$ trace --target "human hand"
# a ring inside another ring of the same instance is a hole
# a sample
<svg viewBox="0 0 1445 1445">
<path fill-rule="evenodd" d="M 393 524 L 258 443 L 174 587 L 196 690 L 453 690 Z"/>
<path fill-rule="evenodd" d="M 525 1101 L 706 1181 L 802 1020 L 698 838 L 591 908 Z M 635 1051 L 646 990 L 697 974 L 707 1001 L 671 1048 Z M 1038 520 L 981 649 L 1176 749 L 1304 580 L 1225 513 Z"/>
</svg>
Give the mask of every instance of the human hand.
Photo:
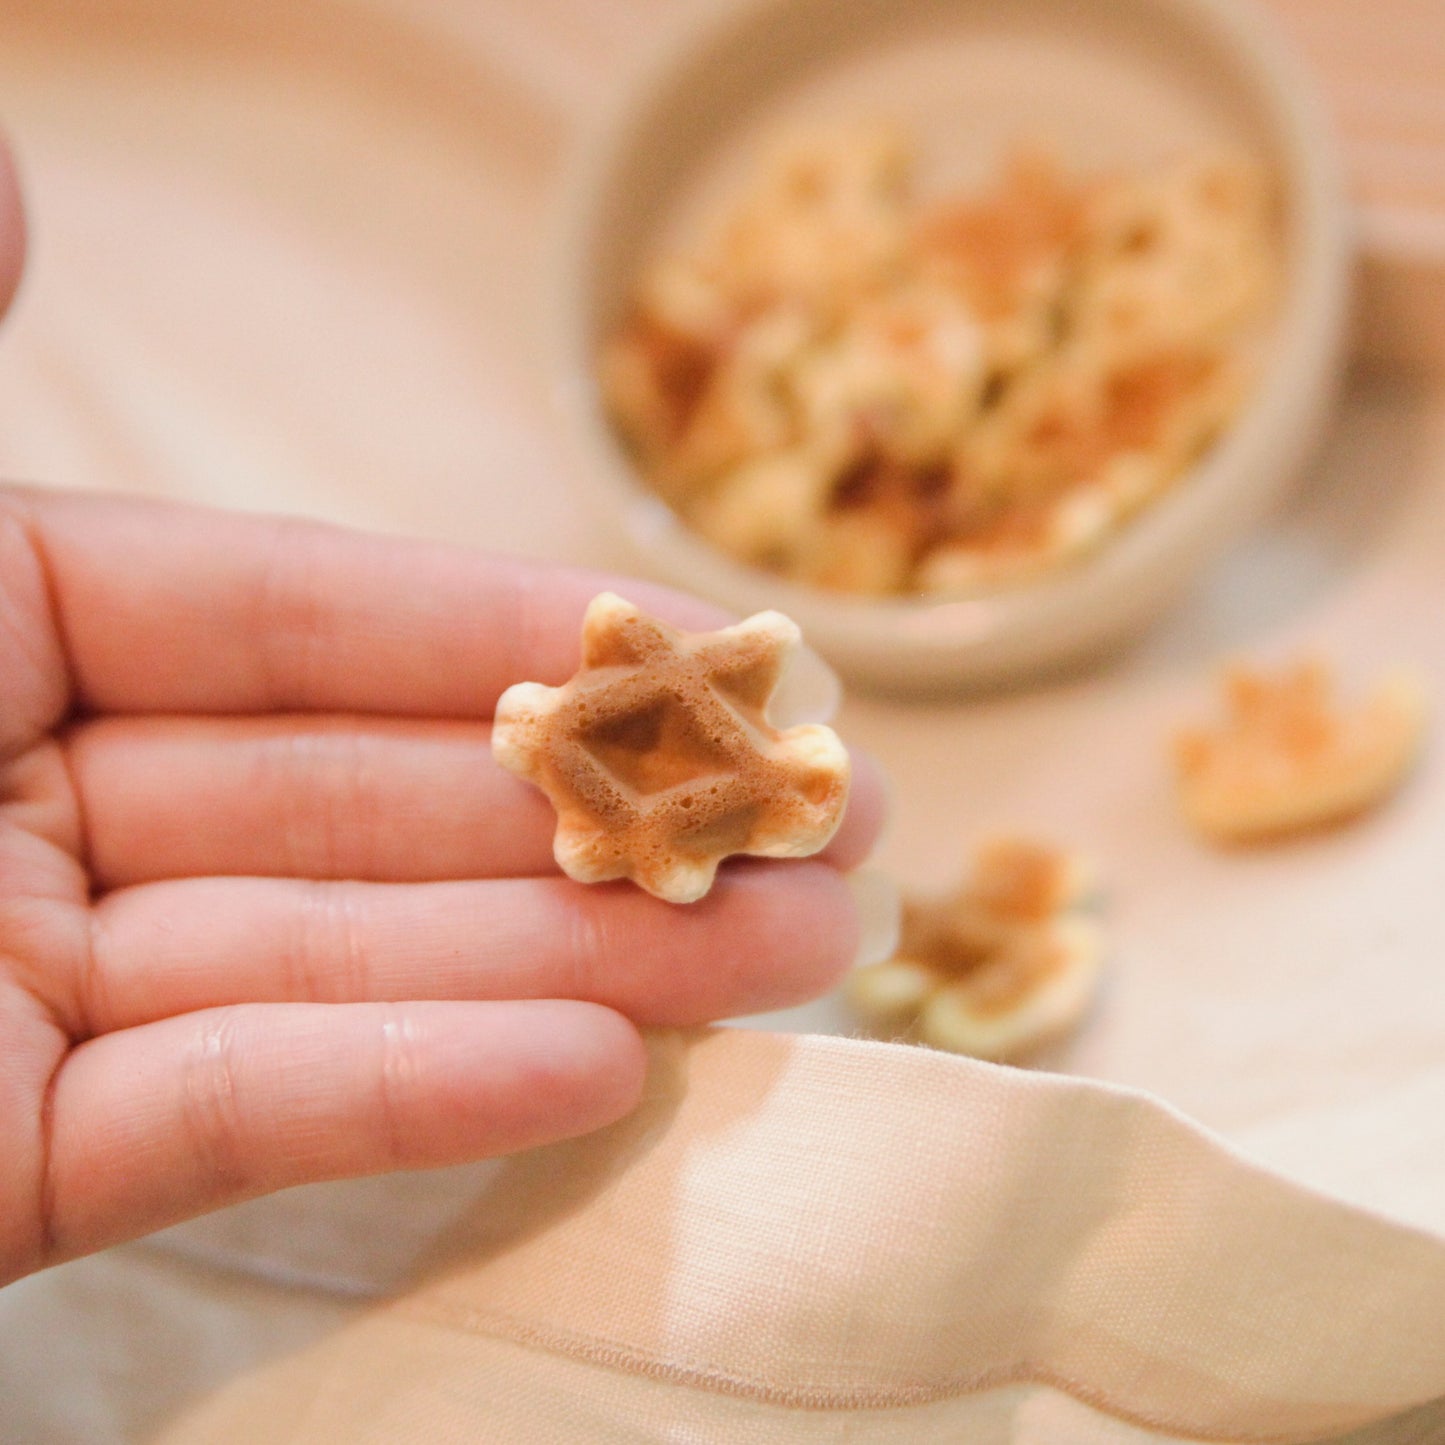
<svg viewBox="0 0 1445 1445">
<path fill-rule="evenodd" d="M 828 988 L 856 951 L 860 922 L 841 872 L 868 853 L 882 815 L 881 787 L 865 762 L 840 834 L 820 860 L 731 863 L 702 903 L 674 908 L 625 883 L 585 888 L 560 876 L 550 854 L 553 814 L 543 798 L 492 763 L 487 721 L 499 692 L 518 679 L 560 682 L 575 668 L 584 605 L 612 580 L 324 527 L 134 502 L 0 489 L 0 1139 L 0 1282 L 242 1198 L 305 1181 L 450 1163 L 511 1151 L 598 1128 L 632 1109 L 643 1085 L 644 1056 L 635 1025 L 681 1026 L 798 1002 Z M 629 596 L 685 627 L 713 626 L 717 615 L 689 600 L 627 582 Z"/>
</svg>

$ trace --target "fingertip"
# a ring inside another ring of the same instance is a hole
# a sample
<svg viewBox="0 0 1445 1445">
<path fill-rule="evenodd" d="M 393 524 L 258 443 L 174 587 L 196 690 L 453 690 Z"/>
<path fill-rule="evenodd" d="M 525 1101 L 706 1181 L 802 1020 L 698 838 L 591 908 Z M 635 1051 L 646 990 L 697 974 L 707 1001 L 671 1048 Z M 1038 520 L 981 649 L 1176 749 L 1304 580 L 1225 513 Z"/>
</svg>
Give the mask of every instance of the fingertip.
<svg viewBox="0 0 1445 1445">
<path fill-rule="evenodd" d="M 726 947 L 715 952 L 708 972 L 683 975 L 687 985 L 678 999 L 668 1001 L 670 1016 L 659 1021 L 684 1025 L 793 1006 L 817 998 L 835 986 L 854 960 L 864 930 L 848 879 L 836 868 L 818 860 L 736 861 L 720 872 L 718 884 L 705 906 L 716 910 L 727 935 Z"/>
<path fill-rule="evenodd" d="M 421 1122 L 411 1142 L 417 1155 L 404 1161 L 414 1167 L 515 1152 L 590 1133 L 627 1115 L 641 1099 L 646 1073 L 646 1051 L 635 1026 L 612 1008 L 591 1002 L 546 998 L 508 1001 L 410 1004 L 405 1011 L 426 1023 L 425 1066 L 415 1072 L 423 1080 L 410 1107 L 432 1100 L 433 1117 Z"/>
<path fill-rule="evenodd" d="M 610 1007 L 590 1002 L 546 998 L 495 1002 L 422 1002 L 393 1006 L 405 1020 L 411 1043 L 390 1101 L 392 1113 L 411 1121 L 400 1157 L 384 1159 L 384 1167 L 427 1167 L 515 1152 L 590 1133 L 627 1115 L 641 1099 L 646 1073 L 646 1050 L 634 1025 Z M 360 1168 L 350 1164 L 344 1172 L 372 1172 L 377 1162 L 369 1159 Z"/>
<path fill-rule="evenodd" d="M 5 141 L 0 138 L 0 316 L 8 309 L 20 282 L 26 247 L 26 231 L 19 183 L 11 154 Z"/>
<path fill-rule="evenodd" d="M 838 831 L 822 855 L 836 868 L 847 871 L 862 865 L 876 848 L 891 809 L 891 784 L 881 764 L 869 752 L 850 748 L 852 773 L 846 810 Z"/>
<path fill-rule="evenodd" d="M 533 1144 L 580 1135 L 610 1124 L 632 1112 L 642 1097 L 647 1071 L 647 1051 L 637 1028 L 618 1011 L 598 1003 L 569 1000 L 544 1000 L 488 1006 L 494 1010 L 517 1009 L 522 1038 L 536 1045 L 535 1059 L 527 1061 L 533 1068 L 526 1090 L 536 1107 L 533 1123 L 540 1132 Z"/>
</svg>

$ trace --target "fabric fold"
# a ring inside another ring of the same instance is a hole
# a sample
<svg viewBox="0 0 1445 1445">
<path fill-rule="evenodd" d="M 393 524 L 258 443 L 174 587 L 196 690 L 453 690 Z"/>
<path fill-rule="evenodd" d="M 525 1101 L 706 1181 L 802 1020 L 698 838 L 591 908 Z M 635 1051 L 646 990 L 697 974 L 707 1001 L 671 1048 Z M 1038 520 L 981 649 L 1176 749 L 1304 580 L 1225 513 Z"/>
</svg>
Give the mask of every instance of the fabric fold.
<svg viewBox="0 0 1445 1445">
<path fill-rule="evenodd" d="M 1385 1417 L 1445 1394 L 1445 1243 L 1310 1192 L 1256 1166 L 1151 1097 L 1089 1081 L 1004 1069 L 899 1046 L 833 1038 L 719 1030 L 655 1039 L 650 1095 L 637 1115 L 602 1134 L 513 1159 L 450 1230 L 412 1283 L 330 1339 L 233 1384 L 178 1424 L 175 1441 L 284 1440 L 491 1439 L 487 1416 L 455 1415 L 458 1391 L 473 1397 L 485 1370 L 501 1370 L 495 1391 L 533 1380 L 540 1420 L 552 1406 L 541 1398 L 570 1378 L 598 1409 L 597 1375 L 627 1377 L 623 1393 L 663 1392 L 674 1402 L 647 1434 L 634 1421 L 596 1439 L 667 1440 L 679 1392 L 703 1415 L 744 1400 L 770 1414 L 774 1440 L 816 1439 L 819 1415 L 925 1411 L 959 1430 L 1006 1391 L 1033 1386 L 1152 1438 L 1305 1442 Z"/>
</svg>

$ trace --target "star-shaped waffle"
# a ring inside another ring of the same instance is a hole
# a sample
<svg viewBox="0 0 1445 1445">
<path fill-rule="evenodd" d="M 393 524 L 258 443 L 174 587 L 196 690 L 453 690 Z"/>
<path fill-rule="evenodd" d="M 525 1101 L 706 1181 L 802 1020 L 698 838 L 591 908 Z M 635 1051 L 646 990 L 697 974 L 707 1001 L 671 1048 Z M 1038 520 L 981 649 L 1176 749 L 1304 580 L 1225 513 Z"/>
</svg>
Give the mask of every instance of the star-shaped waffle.
<svg viewBox="0 0 1445 1445">
<path fill-rule="evenodd" d="M 582 883 L 628 877 L 656 896 L 675 903 L 696 901 L 710 890 L 719 861 L 735 853 L 787 858 L 811 855 L 825 846 L 841 820 L 849 782 L 848 754 L 832 729 L 816 724 L 779 730 L 767 720 L 767 709 L 800 634 L 794 622 L 776 612 L 762 612 L 733 627 L 701 634 L 683 634 L 609 592 L 591 601 L 582 628 L 582 669 L 560 688 L 525 682 L 509 688 L 498 702 L 491 746 L 499 763 L 544 791 L 559 815 L 553 850 L 562 871 Z"/>
</svg>

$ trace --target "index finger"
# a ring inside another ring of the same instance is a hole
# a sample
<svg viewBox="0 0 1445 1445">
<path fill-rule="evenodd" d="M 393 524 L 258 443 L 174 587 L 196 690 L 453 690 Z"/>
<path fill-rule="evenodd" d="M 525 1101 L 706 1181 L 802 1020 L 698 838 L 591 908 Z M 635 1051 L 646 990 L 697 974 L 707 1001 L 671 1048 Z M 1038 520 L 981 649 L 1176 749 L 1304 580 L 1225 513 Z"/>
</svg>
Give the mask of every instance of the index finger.
<svg viewBox="0 0 1445 1445">
<path fill-rule="evenodd" d="M 369 535 L 316 522 L 221 512 L 166 503 L 12 489 L 0 495 L 23 513 L 47 571 L 76 703 L 91 712 L 236 714 L 287 711 L 347 712 L 422 717 L 487 718 L 504 688 L 520 680 L 560 683 L 580 662 L 579 631 L 586 604 L 600 591 L 619 588 L 642 607 L 686 629 L 711 628 L 730 620 L 716 609 L 667 589 L 596 573 L 493 556 L 462 547 Z"/>
</svg>

